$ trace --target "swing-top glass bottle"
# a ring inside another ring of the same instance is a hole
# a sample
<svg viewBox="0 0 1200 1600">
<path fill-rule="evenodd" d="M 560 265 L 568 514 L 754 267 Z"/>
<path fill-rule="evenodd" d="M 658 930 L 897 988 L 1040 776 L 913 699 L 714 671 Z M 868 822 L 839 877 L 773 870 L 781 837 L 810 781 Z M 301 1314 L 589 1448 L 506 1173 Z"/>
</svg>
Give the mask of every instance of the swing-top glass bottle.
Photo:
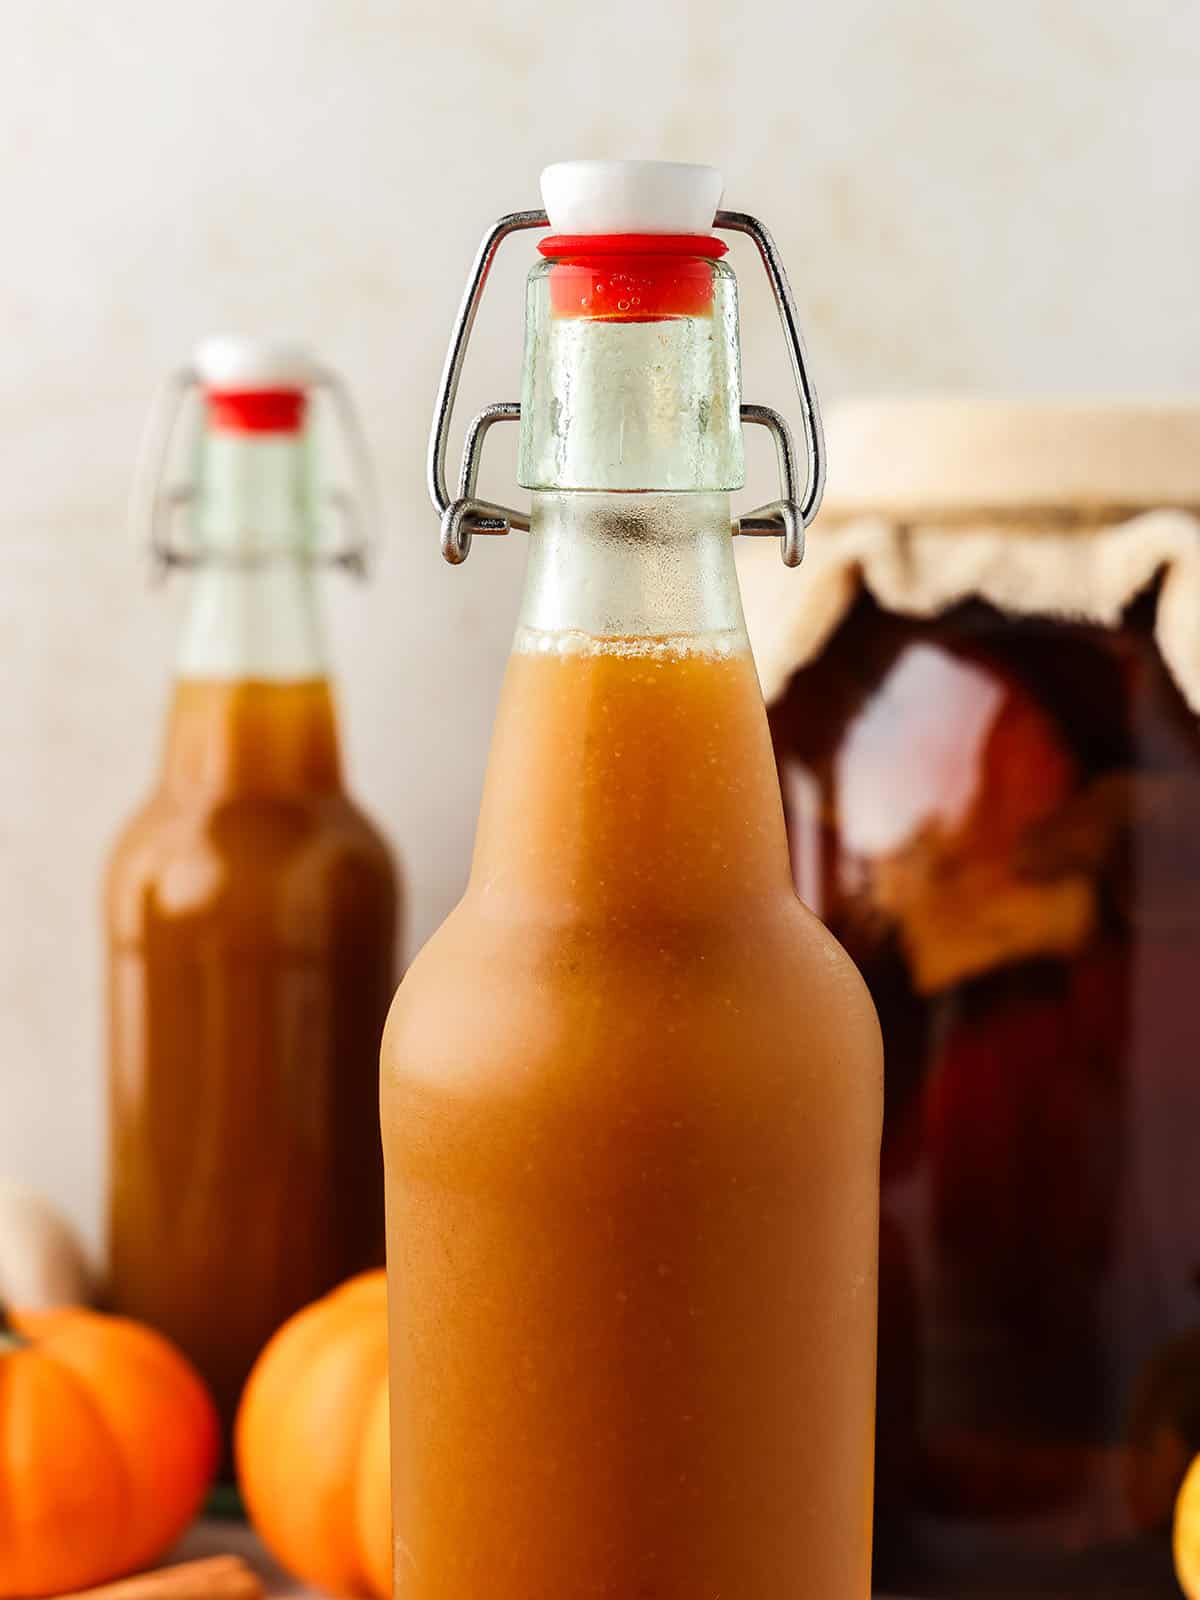
<svg viewBox="0 0 1200 1600">
<path fill-rule="evenodd" d="M 382 1110 L 388 1189 L 396 1600 L 660 1595 L 663 1600 L 865 1600 L 869 1589 L 881 1060 L 875 1013 L 853 964 L 794 894 L 770 735 L 742 618 L 732 547 L 730 493 L 744 478 L 735 282 L 712 226 L 721 180 L 708 169 L 575 162 L 545 175 L 552 224 L 528 284 L 519 477 L 533 493 L 527 585 L 498 715 L 469 884 L 460 904 L 418 957 L 395 999 L 382 1050 Z M 474 499 L 475 453 L 487 424 L 519 408 L 495 407 L 472 431 L 462 499 L 451 504 L 440 481 L 443 435 L 475 294 L 453 345 L 431 454 L 448 555 L 461 560 L 474 534 L 525 524 L 520 514 Z M 798 542 L 795 493 L 747 523 Z M 477 287 L 504 232 L 547 220 L 533 213 L 508 218 L 484 241 Z"/>
<path fill-rule="evenodd" d="M 353 1272 L 383 1259 L 382 1177 L 376 1105 L 378 1044 L 394 976 L 398 883 L 386 844 L 344 787 L 339 736 L 316 591 L 324 514 L 309 425 L 314 391 L 328 384 L 344 409 L 345 393 L 300 350 L 260 340 L 220 339 L 202 345 L 183 386 L 200 390 L 204 417 L 195 442 L 194 486 L 178 492 L 152 486 L 158 560 L 193 569 L 159 780 L 116 844 L 107 878 L 110 1044 L 110 1280 L 113 1305 L 172 1336 L 208 1379 L 228 1426 L 248 1370 L 272 1333 L 290 1314 Z M 360 567 L 357 529 L 370 487 L 360 483 L 358 504 L 345 503 L 351 533 L 329 558 Z M 182 512 L 189 536 L 176 535 Z"/>
</svg>

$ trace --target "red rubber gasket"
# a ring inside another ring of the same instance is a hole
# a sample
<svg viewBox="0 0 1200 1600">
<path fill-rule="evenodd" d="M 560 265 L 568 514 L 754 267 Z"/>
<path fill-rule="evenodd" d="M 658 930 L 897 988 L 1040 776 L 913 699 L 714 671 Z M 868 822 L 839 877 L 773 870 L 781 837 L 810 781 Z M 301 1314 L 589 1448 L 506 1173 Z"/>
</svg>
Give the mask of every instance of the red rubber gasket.
<svg viewBox="0 0 1200 1600">
<path fill-rule="evenodd" d="M 726 241 L 711 235 L 682 235 L 639 233 L 589 235 L 548 235 L 538 241 L 539 252 L 549 258 L 625 255 L 691 255 L 718 259 L 728 252 Z"/>
<path fill-rule="evenodd" d="M 713 293 L 713 263 L 728 250 L 723 240 L 704 235 L 623 234 L 586 236 L 550 236 L 539 241 L 539 251 L 550 260 L 550 291 L 552 315 L 561 318 L 625 322 L 644 322 L 711 314 Z"/>
<path fill-rule="evenodd" d="M 303 390 L 280 389 L 244 391 L 210 390 L 206 393 L 211 425 L 224 430 L 251 433 L 293 433 L 301 430 L 307 398 Z"/>
</svg>

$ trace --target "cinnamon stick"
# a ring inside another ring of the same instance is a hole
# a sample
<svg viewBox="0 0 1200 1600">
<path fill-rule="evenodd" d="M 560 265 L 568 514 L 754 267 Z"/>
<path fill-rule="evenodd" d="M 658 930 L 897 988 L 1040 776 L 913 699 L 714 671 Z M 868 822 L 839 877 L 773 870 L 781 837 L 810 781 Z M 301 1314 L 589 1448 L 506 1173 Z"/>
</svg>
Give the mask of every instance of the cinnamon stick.
<svg viewBox="0 0 1200 1600">
<path fill-rule="evenodd" d="M 65 1596 L 60 1600 L 260 1600 L 264 1593 L 262 1581 L 239 1556 L 220 1555 L 155 1570 Z"/>
</svg>

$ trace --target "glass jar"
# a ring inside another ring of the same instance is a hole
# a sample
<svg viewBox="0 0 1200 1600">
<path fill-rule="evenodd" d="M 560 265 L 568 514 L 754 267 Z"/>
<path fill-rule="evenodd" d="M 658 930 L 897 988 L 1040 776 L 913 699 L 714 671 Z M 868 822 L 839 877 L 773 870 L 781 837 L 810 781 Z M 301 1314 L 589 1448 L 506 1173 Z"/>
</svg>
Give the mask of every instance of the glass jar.
<svg viewBox="0 0 1200 1600">
<path fill-rule="evenodd" d="M 831 419 L 833 482 L 804 573 L 789 591 L 745 561 L 749 620 L 768 697 L 797 885 L 867 976 L 885 1034 L 886 1074 L 881 1226 L 877 1582 L 917 1594 L 1173 1595 L 1168 1526 L 1178 1481 L 1200 1442 L 1200 966 L 1200 411 L 925 403 L 849 406 Z"/>
</svg>

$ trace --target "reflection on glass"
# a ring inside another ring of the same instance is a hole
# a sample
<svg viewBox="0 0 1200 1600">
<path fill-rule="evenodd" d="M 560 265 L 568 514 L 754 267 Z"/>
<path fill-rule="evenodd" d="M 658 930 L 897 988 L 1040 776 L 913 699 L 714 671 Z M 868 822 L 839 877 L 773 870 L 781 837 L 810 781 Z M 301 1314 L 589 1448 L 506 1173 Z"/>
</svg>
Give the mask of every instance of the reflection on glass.
<svg viewBox="0 0 1200 1600">
<path fill-rule="evenodd" d="M 1180 1474 L 1200 1445 L 1200 880 L 1200 731 L 1155 652 L 1144 607 L 1120 631 L 1007 618 L 976 604 L 932 622 L 897 619 L 862 600 L 819 661 L 799 673 L 771 713 L 798 882 L 867 974 L 888 1044 L 883 1189 L 877 1551 L 880 1581 L 929 1593 L 1101 1595 L 1110 1592 L 1175 1595 L 1165 1528 Z"/>
</svg>

